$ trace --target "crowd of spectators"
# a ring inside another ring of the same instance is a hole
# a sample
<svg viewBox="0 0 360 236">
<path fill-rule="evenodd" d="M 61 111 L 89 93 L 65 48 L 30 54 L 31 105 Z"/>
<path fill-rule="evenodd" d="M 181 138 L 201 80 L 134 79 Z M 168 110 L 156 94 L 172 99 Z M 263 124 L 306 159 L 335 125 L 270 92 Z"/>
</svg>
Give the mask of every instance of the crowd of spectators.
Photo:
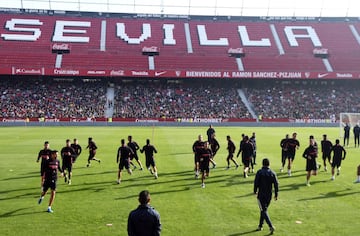
<svg viewBox="0 0 360 236">
<path fill-rule="evenodd" d="M 106 98 L 106 84 L 100 82 L 90 83 L 85 83 L 81 81 L 58 81 L 51 79 L 28 79 L 20 78 L 9 79 L 1 78 L 0 89 L 1 95 L 0 99 L 1 111 L 0 116 L 7 118 L 47 118 L 51 119 L 56 118 L 90 118 L 103 117 Z"/>
<path fill-rule="evenodd" d="M 274 83 L 259 87 L 245 89 L 249 101 L 257 114 L 265 118 L 272 119 L 339 119 L 339 114 L 342 112 L 360 112 L 360 99 L 357 95 L 359 87 L 353 82 L 349 82 L 337 81 L 335 82 L 308 82 L 286 83 Z"/>
<path fill-rule="evenodd" d="M 242 101 L 238 93 L 239 88 L 243 89 L 251 107 L 259 117 L 270 119 L 333 119 L 339 119 L 339 112 L 360 112 L 360 100 L 356 83 L 348 81 L 317 82 L 301 81 L 282 82 L 276 81 L 265 82 L 245 82 L 238 84 L 231 81 L 192 81 L 188 80 L 168 81 L 160 81 L 130 80 L 126 81 L 112 82 L 115 90 L 115 96 L 111 103 L 113 111 L 113 117 L 128 118 L 252 118 L 248 110 Z M 70 81 L 63 81 L 43 78 L 35 79 L 13 78 L 2 78 L 0 85 L 0 93 L 1 117 L 8 118 L 96 118 L 105 116 L 105 112 L 109 107 L 107 96 L 108 81 L 99 80 L 88 82 L 79 79 Z"/>
<path fill-rule="evenodd" d="M 249 113 L 239 97 L 237 93 L 237 88 L 228 86 L 222 86 L 218 87 L 213 84 L 197 84 L 199 83 L 191 84 L 187 83 L 183 84 L 165 83 L 149 83 L 143 84 L 133 83 L 125 85 L 117 85 L 116 92 L 115 112 L 114 117 L 131 118 L 221 118 L 225 118 L 249 117 Z"/>
</svg>

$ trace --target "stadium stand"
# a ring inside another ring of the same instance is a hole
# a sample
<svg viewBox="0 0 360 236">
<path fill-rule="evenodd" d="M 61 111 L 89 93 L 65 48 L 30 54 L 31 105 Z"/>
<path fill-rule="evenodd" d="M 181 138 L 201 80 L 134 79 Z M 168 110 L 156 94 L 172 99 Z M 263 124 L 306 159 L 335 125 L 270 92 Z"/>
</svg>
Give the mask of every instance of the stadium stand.
<svg viewBox="0 0 360 236">
<path fill-rule="evenodd" d="M 220 87 L 219 83 L 210 83 L 208 84 L 200 82 L 196 83 L 172 84 L 146 83 L 134 83 L 125 85 L 117 85 L 117 93 L 115 101 L 115 117 L 132 118 L 187 118 L 249 118 L 249 114 L 247 110 L 237 94 L 236 88 L 228 84 Z"/>
<path fill-rule="evenodd" d="M 181 18 L 137 17 L 130 15 L 103 16 L 79 15 L 16 14 L 0 12 L 0 21 L 4 26 L 1 30 L 0 70 L 1 114 L 1 118 L 69 118 L 73 119 L 120 118 L 124 119 L 133 118 L 198 118 L 251 119 L 260 117 L 264 120 L 325 119 L 337 120 L 340 112 L 359 112 L 359 103 L 356 80 L 360 78 L 358 67 L 360 60 L 360 24 L 355 20 L 334 19 L 293 21 L 289 20 L 266 20 L 258 18 L 238 18 L 215 20 L 211 18 Z M 66 44 L 71 53 L 61 55 L 61 61 L 57 61 L 58 55 L 53 53 L 54 43 Z M 159 55 L 143 55 L 143 47 L 155 47 Z M 229 56 L 228 49 L 244 50 L 244 55 L 236 58 Z M 314 49 L 323 50 L 330 53 L 323 57 L 314 57 Z M 155 69 L 149 68 L 152 59 Z M 246 101 L 239 96 L 244 92 Z"/>
<path fill-rule="evenodd" d="M 339 119 L 339 113 L 344 111 L 351 112 L 357 112 L 360 108 L 360 101 L 357 95 L 356 81 L 344 84 L 340 81 L 280 81 L 276 80 L 268 81 L 244 81 L 240 84 L 230 80 L 222 81 L 198 79 L 190 81 L 186 80 L 171 81 L 157 80 L 143 80 L 111 81 L 112 86 L 115 92 L 114 99 L 110 101 L 114 111 L 111 117 L 120 118 L 218 118 L 226 119 L 230 118 L 245 119 L 251 118 L 250 112 L 241 100 L 237 92 L 240 88 L 244 91 L 249 102 L 257 115 L 267 119 L 281 120 L 294 119 Z M 38 118 L 42 117 L 49 118 L 100 118 L 105 116 L 106 107 L 110 105 L 107 96 L 107 88 L 110 81 L 103 80 L 89 81 L 85 82 L 79 79 L 68 81 L 49 79 L 2 78 L 0 87 L 1 97 L 0 101 L 2 118 Z"/>
<path fill-rule="evenodd" d="M 313 49 L 323 48 L 329 51 L 328 60 L 335 74 L 329 75 L 336 78 L 342 78 L 341 74 L 354 73 L 352 77 L 358 77 L 358 65 L 360 61 L 359 32 L 359 21 L 346 21 L 342 19 L 331 19 L 295 21 L 288 20 L 268 21 L 259 18 L 226 20 L 215 20 L 211 18 L 193 19 L 180 19 L 148 17 L 135 17 L 131 15 L 100 17 L 80 16 L 69 15 L 23 14 L 0 13 L 0 22 L 6 26 L 0 30 L 2 38 L 0 56 L 1 70 L 3 74 L 24 74 L 31 75 L 32 69 L 43 68 L 42 75 L 74 75 L 70 70 L 76 70 L 77 74 L 85 76 L 91 74 L 86 72 L 97 70 L 102 71 L 104 76 L 110 76 L 110 70 L 119 70 L 130 71 L 123 76 L 137 76 L 137 74 L 131 74 L 131 70 L 149 71 L 148 58 L 141 53 L 144 46 L 154 46 L 158 48 L 160 53 L 155 59 L 155 70 L 170 71 L 239 71 L 236 61 L 227 54 L 228 48 L 243 48 L 245 55 L 242 59 L 244 71 L 295 72 L 311 73 L 312 78 L 320 72 L 330 72 L 321 59 L 314 57 Z M 50 48 L 53 43 L 64 43 L 70 45 L 70 53 L 63 56 L 61 67 L 65 72 L 54 71 L 56 55 L 51 52 Z M 172 77 L 180 77 L 173 72 Z"/>
<path fill-rule="evenodd" d="M 71 82 L 61 82 L 50 79 L 30 79 L 16 78 L 8 79 L 2 78 L 0 87 L 1 95 L 0 106 L 1 104 L 1 117 L 8 118 L 61 118 L 65 117 L 70 118 L 95 118 L 104 116 L 104 107 L 106 102 L 106 98 L 105 94 L 106 86 L 103 82 L 99 82 L 83 83 L 79 81 Z"/>
</svg>

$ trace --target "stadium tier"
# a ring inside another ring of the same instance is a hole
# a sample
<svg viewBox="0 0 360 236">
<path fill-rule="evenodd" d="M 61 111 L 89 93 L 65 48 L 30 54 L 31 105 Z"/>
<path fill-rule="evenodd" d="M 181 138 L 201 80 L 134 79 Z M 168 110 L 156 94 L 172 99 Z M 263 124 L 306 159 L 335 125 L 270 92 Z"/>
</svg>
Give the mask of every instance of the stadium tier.
<svg viewBox="0 0 360 236">
<path fill-rule="evenodd" d="M 66 14 L 37 14 L 0 12 L 0 21 L 3 27 L 0 31 L 1 40 L 0 47 L 0 74 L 9 75 L 89 76 L 189 78 L 260 78 L 313 79 L 360 78 L 360 23 L 356 20 L 347 21 L 340 19 L 291 21 L 291 20 L 268 21 L 255 18 L 251 20 L 247 19 L 215 20 L 208 18 L 197 19 L 123 16 L 97 16 Z"/>
</svg>

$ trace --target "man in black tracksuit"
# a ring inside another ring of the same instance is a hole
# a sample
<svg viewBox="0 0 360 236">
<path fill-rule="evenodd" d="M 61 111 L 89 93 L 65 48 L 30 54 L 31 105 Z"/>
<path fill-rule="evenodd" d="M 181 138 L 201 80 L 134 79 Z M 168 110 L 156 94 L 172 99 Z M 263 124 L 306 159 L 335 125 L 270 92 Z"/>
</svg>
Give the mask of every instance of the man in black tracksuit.
<svg viewBox="0 0 360 236">
<path fill-rule="evenodd" d="M 260 210 L 260 218 L 259 225 L 257 231 L 262 231 L 262 226 L 265 220 L 270 228 L 270 235 L 275 231 L 275 227 L 273 226 L 268 214 L 267 210 L 270 204 L 272 197 L 272 189 L 274 185 L 275 200 L 277 200 L 278 194 L 278 182 L 277 178 L 276 173 L 272 171 L 269 167 L 270 164 L 268 159 L 266 157 L 262 162 L 263 166 L 256 174 L 254 182 L 254 194 L 257 194 L 258 202 Z"/>
<path fill-rule="evenodd" d="M 160 214 L 152 207 L 150 205 L 150 193 L 146 190 L 140 192 L 138 200 L 140 204 L 137 209 L 130 212 L 128 219 L 127 231 L 129 236 L 136 236 L 140 235 L 145 236 L 160 236 L 161 230 Z"/>
</svg>

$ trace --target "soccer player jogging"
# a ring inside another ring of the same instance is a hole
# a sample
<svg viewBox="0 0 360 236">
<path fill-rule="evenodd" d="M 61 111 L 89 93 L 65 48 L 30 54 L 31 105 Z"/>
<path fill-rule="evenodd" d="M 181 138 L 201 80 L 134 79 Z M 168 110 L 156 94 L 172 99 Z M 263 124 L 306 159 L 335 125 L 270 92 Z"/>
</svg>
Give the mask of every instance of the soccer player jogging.
<svg viewBox="0 0 360 236">
<path fill-rule="evenodd" d="M 132 160 L 135 159 L 139 165 L 140 166 L 140 170 L 143 170 L 143 167 L 141 161 L 140 161 L 138 156 L 137 154 L 137 150 L 139 150 L 139 148 L 140 148 L 136 142 L 132 140 L 132 136 L 128 136 L 128 142 L 127 146 L 132 149 L 133 152 L 132 153 L 130 159 L 130 163 L 134 168 L 135 170 L 136 168 L 135 164 L 133 164 Z"/>
<path fill-rule="evenodd" d="M 263 224 L 265 220 L 270 229 L 270 234 L 274 234 L 275 228 L 272 223 L 268 214 L 267 210 L 270 204 L 272 197 L 272 189 L 274 186 L 274 197 L 277 201 L 279 188 L 276 173 L 269 168 L 270 164 L 269 160 L 266 158 L 262 160 L 263 167 L 257 171 L 254 182 L 254 194 L 257 194 L 258 203 L 260 210 L 260 218 L 258 228 L 255 230 L 260 231 L 263 229 Z"/>
<path fill-rule="evenodd" d="M 297 139 L 297 133 L 293 133 L 292 136 L 292 138 L 288 139 L 287 144 L 288 152 L 287 150 L 288 167 L 288 176 L 291 176 L 291 172 L 292 164 L 295 158 L 296 150 L 299 149 L 300 145 L 299 141 Z"/>
<path fill-rule="evenodd" d="M 239 165 L 238 164 L 234 159 L 234 155 L 236 148 L 236 147 L 233 141 L 232 141 L 230 136 L 228 135 L 227 134 L 227 138 L 228 146 L 227 144 L 228 155 L 226 161 L 227 159 L 227 168 L 225 169 L 229 169 L 230 167 L 230 160 L 235 164 L 236 168 L 237 169 Z"/>
<path fill-rule="evenodd" d="M 132 172 L 130 168 L 130 158 L 133 153 L 132 149 L 125 145 L 125 140 L 123 139 L 121 139 L 121 146 L 118 148 L 117 155 L 116 159 L 118 164 L 118 175 L 117 184 L 121 183 L 122 171 L 124 167 L 131 176 Z"/>
<path fill-rule="evenodd" d="M 89 149 L 89 154 L 87 167 L 91 166 L 90 165 L 90 161 L 92 161 L 93 160 L 98 162 L 99 164 L 101 161 L 100 159 L 96 159 L 95 157 L 96 153 L 96 151 L 98 148 L 92 138 L 93 137 L 89 137 L 88 140 L 88 147 L 87 145 L 86 149 Z"/>
<path fill-rule="evenodd" d="M 318 155 L 318 150 L 316 144 L 315 146 L 315 141 L 314 139 L 310 139 L 309 141 L 309 145 L 304 151 L 303 156 L 306 160 L 306 169 L 307 173 L 306 180 L 306 185 L 309 186 L 310 186 L 310 179 L 311 175 L 317 175 L 317 171 L 318 167 L 316 160 L 316 159 Z"/>
<path fill-rule="evenodd" d="M 61 149 L 62 164 L 62 168 L 64 173 L 64 178 L 65 184 L 67 181 L 70 186 L 71 184 L 72 170 L 73 158 L 76 154 L 74 149 L 71 146 L 71 142 L 68 138 L 66 141 L 66 146 Z"/>
<path fill-rule="evenodd" d="M 82 147 L 79 145 L 78 140 L 79 139 L 74 138 L 73 140 L 73 144 L 72 142 L 71 146 L 74 150 L 75 151 L 75 155 L 73 157 L 73 162 L 74 164 L 81 153 L 82 151 Z"/>
<path fill-rule="evenodd" d="M 286 159 L 288 155 L 288 146 L 289 134 L 286 134 L 285 138 L 281 140 L 280 144 L 281 150 L 281 166 L 282 164 L 280 171 L 281 172 L 283 172 L 286 161 Z"/>
<path fill-rule="evenodd" d="M 150 141 L 148 138 L 146 141 L 146 145 L 141 149 L 140 150 L 141 154 L 145 152 L 146 167 L 150 172 L 150 173 L 154 175 L 155 179 L 159 178 L 158 177 L 158 174 L 157 169 L 154 158 L 154 153 L 158 153 L 157 152 L 156 148 L 152 145 L 151 146 Z"/>
<path fill-rule="evenodd" d="M 199 165 L 201 173 L 202 178 L 201 179 L 202 184 L 201 185 L 202 188 L 205 188 L 205 178 L 209 176 L 209 164 L 212 157 L 212 152 L 209 146 L 209 143 L 207 142 L 204 143 L 204 148 L 202 149 L 200 154 Z"/>
<path fill-rule="evenodd" d="M 326 162 L 327 160 L 331 167 L 331 156 L 332 146 L 333 146 L 331 141 L 327 139 L 327 135 L 325 133 L 323 136 L 323 140 L 321 142 L 322 157 L 324 166 L 324 171 L 327 171 L 327 167 Z"/>
<path fill-rule="evenodd" d="M 198 178 L 199 176 L 199 160 L 201 152 L 201 151 L 204 147 L 203 135 L 198 135 L 198 139 L 193 143 L 192 149 L 194 154 L 194 158 L 195 168 L 194 167 L 195 173 L 195 178 Z"/>
<path fill-rule="evenodd" d="M 241 149 L 242 158 L 242 162 L 244 166 L 244 173 L 243 171 L 244 178 L 247 178 L 252 158 L 253 152 L 254 152 L 253 147 L 254 146 L 250 143 L 249 138 L 248 136 L 244 136 L 243 143 Z"/>
<path fill-rule="evenodd" d="M 45 141 L 44 144 L 44 149 L 40 150 L 38 154 L 37 161 L 38 162 L 39 162 L 41 158 L 41 162 L 40 170 L 41 182 L 41 187 L 43 187 L 44 180 L 45 178 L 44 173 L 45 175 L 45 169 L 46 159 L 47 161 L 50 157 L 51 149 L 50 150 L 50 145 L 48 141 Z"/>
<path fill-rule="evenodd" d="M 41 204 L 49 188 L 51 189 L 51 194 L 48 207 L 47 212 L 52 213 L 53 213 L 52 206 L 55 199 L 56 190 L 56 186 L 58 173 L 59 170 L 61 173 L 61 175 L 63 175 L 62 170 L 60 166 L 60 162 L 61 161 L 57 160 L 58 151 L 55 150 L 51 151 L 50 158 L 46 160 L 44 165 L 45 167 L 45 175 L 44 173 L 45 179 L 43 187 L 43 190 L 37 204 Z"/>
<path fill-rule="evenodd" d="M 212 152 L 212 155 L 213 153 L 211 160 L 210 158 L 210 162 L 213 164 L 213 168 L 217 167 L 216 166 L 216 161 L 215 163 L 214 158 L 217 152 L 220 148 L 220 145 L 215 137 L 215 133 L 213 133 L 209 144 L 210 144 L 210 148 Z"/>
<path fill-rule="evenodd" d="M 340 173 L 341 165 L 342 160 L 344 160 L 346 156 L 346 151 L 340 144 L 340 140 L 338 139 L 336 139 L 335 144 L 332 148 L 331 150 L 333 153 L 333 157 L 331 167 L 332 165 L 332 175 L 331 180 L 335 180 L 335 168 L 337 168 L 337 175 L 341 174 Z"/>
</svg>

